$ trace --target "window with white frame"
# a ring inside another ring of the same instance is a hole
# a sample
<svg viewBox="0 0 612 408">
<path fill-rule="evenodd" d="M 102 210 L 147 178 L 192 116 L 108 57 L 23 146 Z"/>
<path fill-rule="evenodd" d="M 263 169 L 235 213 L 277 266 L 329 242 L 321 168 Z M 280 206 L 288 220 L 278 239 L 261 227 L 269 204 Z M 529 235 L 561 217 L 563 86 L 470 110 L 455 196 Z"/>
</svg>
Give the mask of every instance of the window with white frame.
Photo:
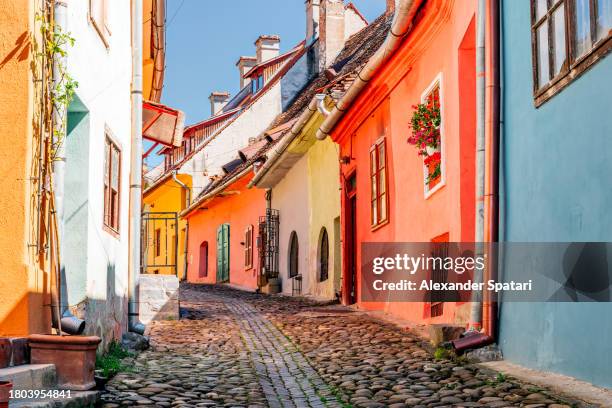
<svg viewBox="0 0 612 408">
<path fill-rule="evenodd" d="M 442 79 L 440 74 L 422 94 L 421 103 L 424 124 L 435 143 L 429 144 L 424 148 L 425 152 L 423 156 L 424 180 L 424 189 L 426 198 L 445 185 L 444 146 L 442 119 Z"/>
</svg>

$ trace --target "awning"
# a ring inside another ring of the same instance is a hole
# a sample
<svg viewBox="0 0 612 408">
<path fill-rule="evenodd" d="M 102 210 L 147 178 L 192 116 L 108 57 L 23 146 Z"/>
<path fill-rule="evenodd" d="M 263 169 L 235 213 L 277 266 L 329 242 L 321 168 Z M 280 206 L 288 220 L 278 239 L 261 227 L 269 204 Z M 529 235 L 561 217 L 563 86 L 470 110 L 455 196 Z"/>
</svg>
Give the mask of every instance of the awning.
<svg viewBox="0 0 612 408">
<path fill-rule="evenodd" d="M 178 110 L 156 103 L 149 101 L 143 101 L 143 137 L 158 144 L 162 144 L 168 146 L 180 146 L 183 138 L 184 122 L 184 113 Z"/>
</svg>

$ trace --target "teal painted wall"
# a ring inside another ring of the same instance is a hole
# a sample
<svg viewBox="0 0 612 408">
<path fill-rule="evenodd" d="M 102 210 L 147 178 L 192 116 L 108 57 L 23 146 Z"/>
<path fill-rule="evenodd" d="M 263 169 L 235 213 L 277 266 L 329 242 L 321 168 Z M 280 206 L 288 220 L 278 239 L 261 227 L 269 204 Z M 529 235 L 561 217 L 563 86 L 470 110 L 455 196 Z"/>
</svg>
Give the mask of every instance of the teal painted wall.
<svg viewBox="0 0 612 408">
<path fill-rule="evenodd" d="M 69 107 L 67 123 L 66 155 L 65 196 L 64 219 L 65 223 L 64 239 L 62 245 L 64 271 L 63 288 L 69 306 L 73 306 L 85 300 L 87 295 L 86 289 L 87 281 L 88 216 L 89 212 L 88 204 L 89 144 L 90 125 L 89 120 L 89 113 L 77 98 Z"/>
<path fill-rule="evenodd" d="M 557 95 L 537 109 L 533 105 L 530 12 L 530 0 L 501 2 L 503 39 L 502 48 L 503 86 L 502 171 L 500 209 L 502 213 L 500 240 L 519 242 L 612 241 L 612 94 L 612 56 L 608 55 Z M 612 303 L 504 303 L 500 310 L 500 345 L 506 359 L 527 366 L 577 377 L 601 386 L 612 387 Z M 612 254 L 607 255 L 612 263 Z"/>
</svg>

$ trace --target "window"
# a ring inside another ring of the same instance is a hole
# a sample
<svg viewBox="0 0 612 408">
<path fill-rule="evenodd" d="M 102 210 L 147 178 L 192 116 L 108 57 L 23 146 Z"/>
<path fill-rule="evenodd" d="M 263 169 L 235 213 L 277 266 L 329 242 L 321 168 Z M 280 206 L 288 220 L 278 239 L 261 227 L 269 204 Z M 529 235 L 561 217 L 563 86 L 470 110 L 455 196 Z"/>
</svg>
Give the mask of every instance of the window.
<svg viewBox="0 0 612 408">
<path fill-rule="evenodd" d="M 263 74 L 255 78 L 253 78 L 251 82 L 252 86 L 252 93 L 254 94 L 260 90 L 262 88 L 263 88 L 264 83 L 264 79 Z"/>
<path fill-rule="evenodd" d="M 105 141 L 105 146 L 104 199 L 104 225 L 108 231 L 117 234 L 119 233 L 119 227 L 120 187 L 121 153 L 118 147 L 110 138 L 107 133 Z"/>
<path fill-rule="evenodd" d="M 289 278 L 292 278 L 298 276 L 298 267 L 299 249 L 297 233 L 293 231 L 290 236 L 289 253 Z"/>
<path fill-rule="evenodd" d="M 161 229 L 156 229 L 155 232 L 154 244 L 155 248 L 155 256 L 157 257 L 161 256 Z"/>
<path fill-rule="evenodd" d="M 534 93 L 536 106 L 540 105 L 553 96 L 593 64 L 610 50 L 612 43 L 612 0 L 532 0 L 532 30 Z"/>
<path fill-rule="evenodd" d="M 387 178 L 386 159 L 386 145 L 384 137 L 376 142 L 370 149 L 370 164 L 371 198 L 371 223 L 372 227 L 377 227 L 387 222 L 388 220 Z"/>
<path fill-rule="evenodd" d="M 253 266 L 253 226 L 249 225 L 245 230 L 244 245 L 245 269 L 251 269 Z"/>
<path fill-rule="evenodd" d="M 431 123 L 435 126 L 437 123 L 434 134 L 438 138 L 437 145 L 438 147 L 434 149 L 427 147 L 427 156 L 423 159 L 424 169 L 424 178 L 425 198 L 427 198 L 444 185 L 445 181 L 443 159 L 442 115 L 441 75 L 439 75 L 425 91 L 422 95 L 421 99 L 421 103 L 425 104 L 436 117 Z"/>
<path fill-rule="evenodd" d="M 108 36 L 110 35 L 110 31 L 108 21 L 108 6 L 109 0 L 89 0 L 89 16 L 92 23 L 95 29 L 104 43 L 105 47 L 109 48 Z"/>
<path fill-rule="evenodd" d="M 320 241 L 319 246 L 319 257 L 318 261 L 319 267 L 319 281 L 322 282 L 328 280 L 329 270 L 329 243 L 328 234 L 324 226 L 321 231 Z"/>
</svg>

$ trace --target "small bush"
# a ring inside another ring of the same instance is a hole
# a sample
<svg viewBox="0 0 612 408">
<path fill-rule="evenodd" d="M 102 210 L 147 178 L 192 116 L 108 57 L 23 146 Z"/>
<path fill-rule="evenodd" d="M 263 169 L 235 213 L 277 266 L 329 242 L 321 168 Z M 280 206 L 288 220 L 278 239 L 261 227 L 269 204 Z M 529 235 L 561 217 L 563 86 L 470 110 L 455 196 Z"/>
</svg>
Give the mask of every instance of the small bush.
<svg viewBox="0 0 612 408">
<path fill-rule="evenodd" d="M 109 378 L 123 371 L 131 371 L 133 367 L 122 364 L 122 360 L 129 357 L 133 357 L 133 354 L 127 351 L 120 343 L 115 340 L 112 340 L 106 353 L 96 356 L 96 370 L 102 370 L 104 376 Z"/>
</svg>

